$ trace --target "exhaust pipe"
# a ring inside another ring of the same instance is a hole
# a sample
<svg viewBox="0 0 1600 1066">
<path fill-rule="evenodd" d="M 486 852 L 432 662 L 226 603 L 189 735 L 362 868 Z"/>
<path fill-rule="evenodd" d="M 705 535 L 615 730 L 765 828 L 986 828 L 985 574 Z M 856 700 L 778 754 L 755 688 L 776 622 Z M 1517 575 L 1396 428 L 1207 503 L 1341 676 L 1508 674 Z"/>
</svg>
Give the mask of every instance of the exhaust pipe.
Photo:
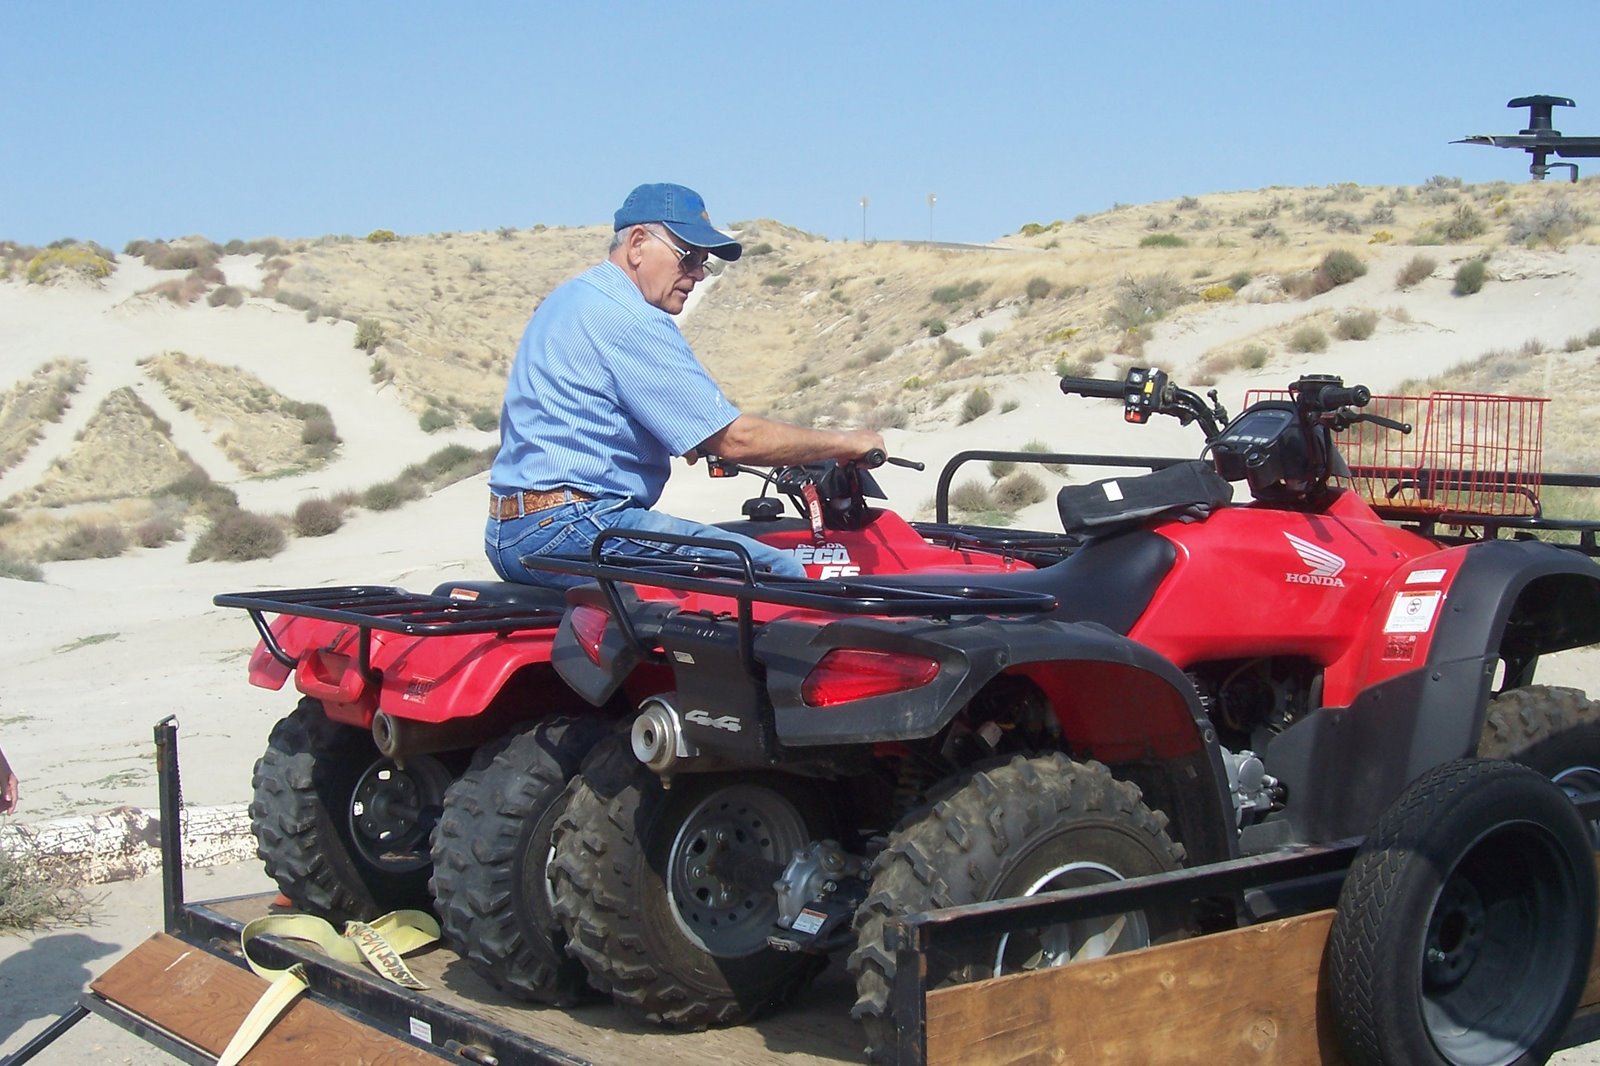
<svg viewBox="0 0 1600 1066">
<path fill-rule="evenodd" d="M 680 761 L 700 756 L 698 748 L 684 737 L 681 719 L 674 707 L 662 697 L 651 697 L 643 703 L 631 729 L 631 744 L 634 755 L 643 763 L 658 774 L 668 774 L 678 767 Z"/>
<path fill-rule="evenodd" d="M 380 753 L 391 759 L 401 760 L 407 757 L 476 746 L 504 733 L 505 725 L 497 715 L 484 715 L 452 719 L 438 724 L 394 717 L 380 710 L 374 716 L 371 727 L 374 742 Z"/>
</svg>

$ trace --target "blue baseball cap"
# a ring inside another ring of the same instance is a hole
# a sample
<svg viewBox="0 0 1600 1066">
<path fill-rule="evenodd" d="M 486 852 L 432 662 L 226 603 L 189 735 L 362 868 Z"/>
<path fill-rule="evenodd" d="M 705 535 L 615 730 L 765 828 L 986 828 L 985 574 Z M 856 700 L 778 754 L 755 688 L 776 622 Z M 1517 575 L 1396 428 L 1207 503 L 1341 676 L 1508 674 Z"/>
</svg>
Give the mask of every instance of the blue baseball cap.
<svg viewBox="0 0 1600 1066">
<path fill-rule="evenodd" d="M 686 244 L 706 250 L 726 261 L 736 261 L 742 253 L 742 247 L 736 240 L 712 227 L 702 196 L 685 186 L 667 183 L 641 184 L 631 191 L 615 214 L 614 230 L 645 223 L 660 223 Z"/>
</svg>

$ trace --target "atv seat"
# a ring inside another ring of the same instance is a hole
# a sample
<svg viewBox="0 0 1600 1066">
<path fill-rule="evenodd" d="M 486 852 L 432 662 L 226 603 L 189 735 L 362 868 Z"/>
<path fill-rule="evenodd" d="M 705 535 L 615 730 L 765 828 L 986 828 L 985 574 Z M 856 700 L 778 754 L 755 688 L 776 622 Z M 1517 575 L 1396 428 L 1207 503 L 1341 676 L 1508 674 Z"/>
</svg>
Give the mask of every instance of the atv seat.
<svg viewBox="0 0 1600 1066">
<path fill-rule="evenodd" d="M 482 603 L 503 604 L 507 606 L 564 611 L 566 607 L 565 590 L 503 581 L 461 581 L 444 583 L 433 589 L 433 595 Z"/>
<path fill-rule="evenodd" d="M 1125 635 L 1139 619 L 1176 560 L 1176 551 L 1171 541 L 1145 529 L 1134 531 L 1095 538 L 1061 561 L 1035 570 L 977 576 L 970 572 L 918 573 L 867 576 L 862 579 L 874 584 L 931 587 L 991 586 L 1011 590 L 1047 593 L 1056 596 L 1059 606 L 1044 617 L 1064 622 L 1093 622 Z"/>
</svg>

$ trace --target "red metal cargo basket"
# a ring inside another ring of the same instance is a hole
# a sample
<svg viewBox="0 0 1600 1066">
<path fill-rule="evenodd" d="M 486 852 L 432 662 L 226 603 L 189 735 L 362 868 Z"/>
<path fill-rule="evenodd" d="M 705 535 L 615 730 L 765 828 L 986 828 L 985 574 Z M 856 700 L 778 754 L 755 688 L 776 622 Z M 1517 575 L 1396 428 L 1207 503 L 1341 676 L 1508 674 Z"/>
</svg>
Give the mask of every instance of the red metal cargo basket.
<svg viewBox="0 0 1600 1066">
<path fill-rule="evenodd" d="M 1423 396 L 1374 395 L 1363 411 L 1412 425 L 1410 435 L 1370 423 L 1358 423 L 1335 435 L 1336 444 L 1352 471 L 1347 484 L 1380 512 L 1401 515 L 1538 516 L 1542 470 L 1542 431 L 1546 398 L 1442 391 Z M 1288 393 L 1280 390 L 1250 390 L 1244 405 L 1267 399 L 1289 399 Z"/>
</svg>

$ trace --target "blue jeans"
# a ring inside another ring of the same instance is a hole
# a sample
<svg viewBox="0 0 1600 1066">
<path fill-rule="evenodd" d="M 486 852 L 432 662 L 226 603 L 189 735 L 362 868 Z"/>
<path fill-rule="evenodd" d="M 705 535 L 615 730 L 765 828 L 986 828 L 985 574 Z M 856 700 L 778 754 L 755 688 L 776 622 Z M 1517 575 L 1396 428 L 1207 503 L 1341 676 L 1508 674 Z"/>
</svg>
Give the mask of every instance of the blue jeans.
<svg viewBox="0 0 1600 1066">
<path fill-rule="evenodd" d="M 643 533 L 660 532 L 725 540 L 744 546 L 757 570 L 766 569 L 779 576 L 806 577 L 804 568 L 792 554 L 721 528 L 660 513 L 621 498 L 574 502 L 508 520 L 489 517 L 485 531 L 485 550 L 492 567 L 503 580 L 563 589 L 587 582 L 587 578 L 548 571 L 532 570 L 522 565 L 522 558 L 559 555 L 587 559 L 595 538 L 605 529 L 631 529 Z M 637 556 L 679 556 L 731 563 L 733 557 L 698 547 L 641 540 L 614 539 L 607 542 L 606 553 Z"/>
</svg>

